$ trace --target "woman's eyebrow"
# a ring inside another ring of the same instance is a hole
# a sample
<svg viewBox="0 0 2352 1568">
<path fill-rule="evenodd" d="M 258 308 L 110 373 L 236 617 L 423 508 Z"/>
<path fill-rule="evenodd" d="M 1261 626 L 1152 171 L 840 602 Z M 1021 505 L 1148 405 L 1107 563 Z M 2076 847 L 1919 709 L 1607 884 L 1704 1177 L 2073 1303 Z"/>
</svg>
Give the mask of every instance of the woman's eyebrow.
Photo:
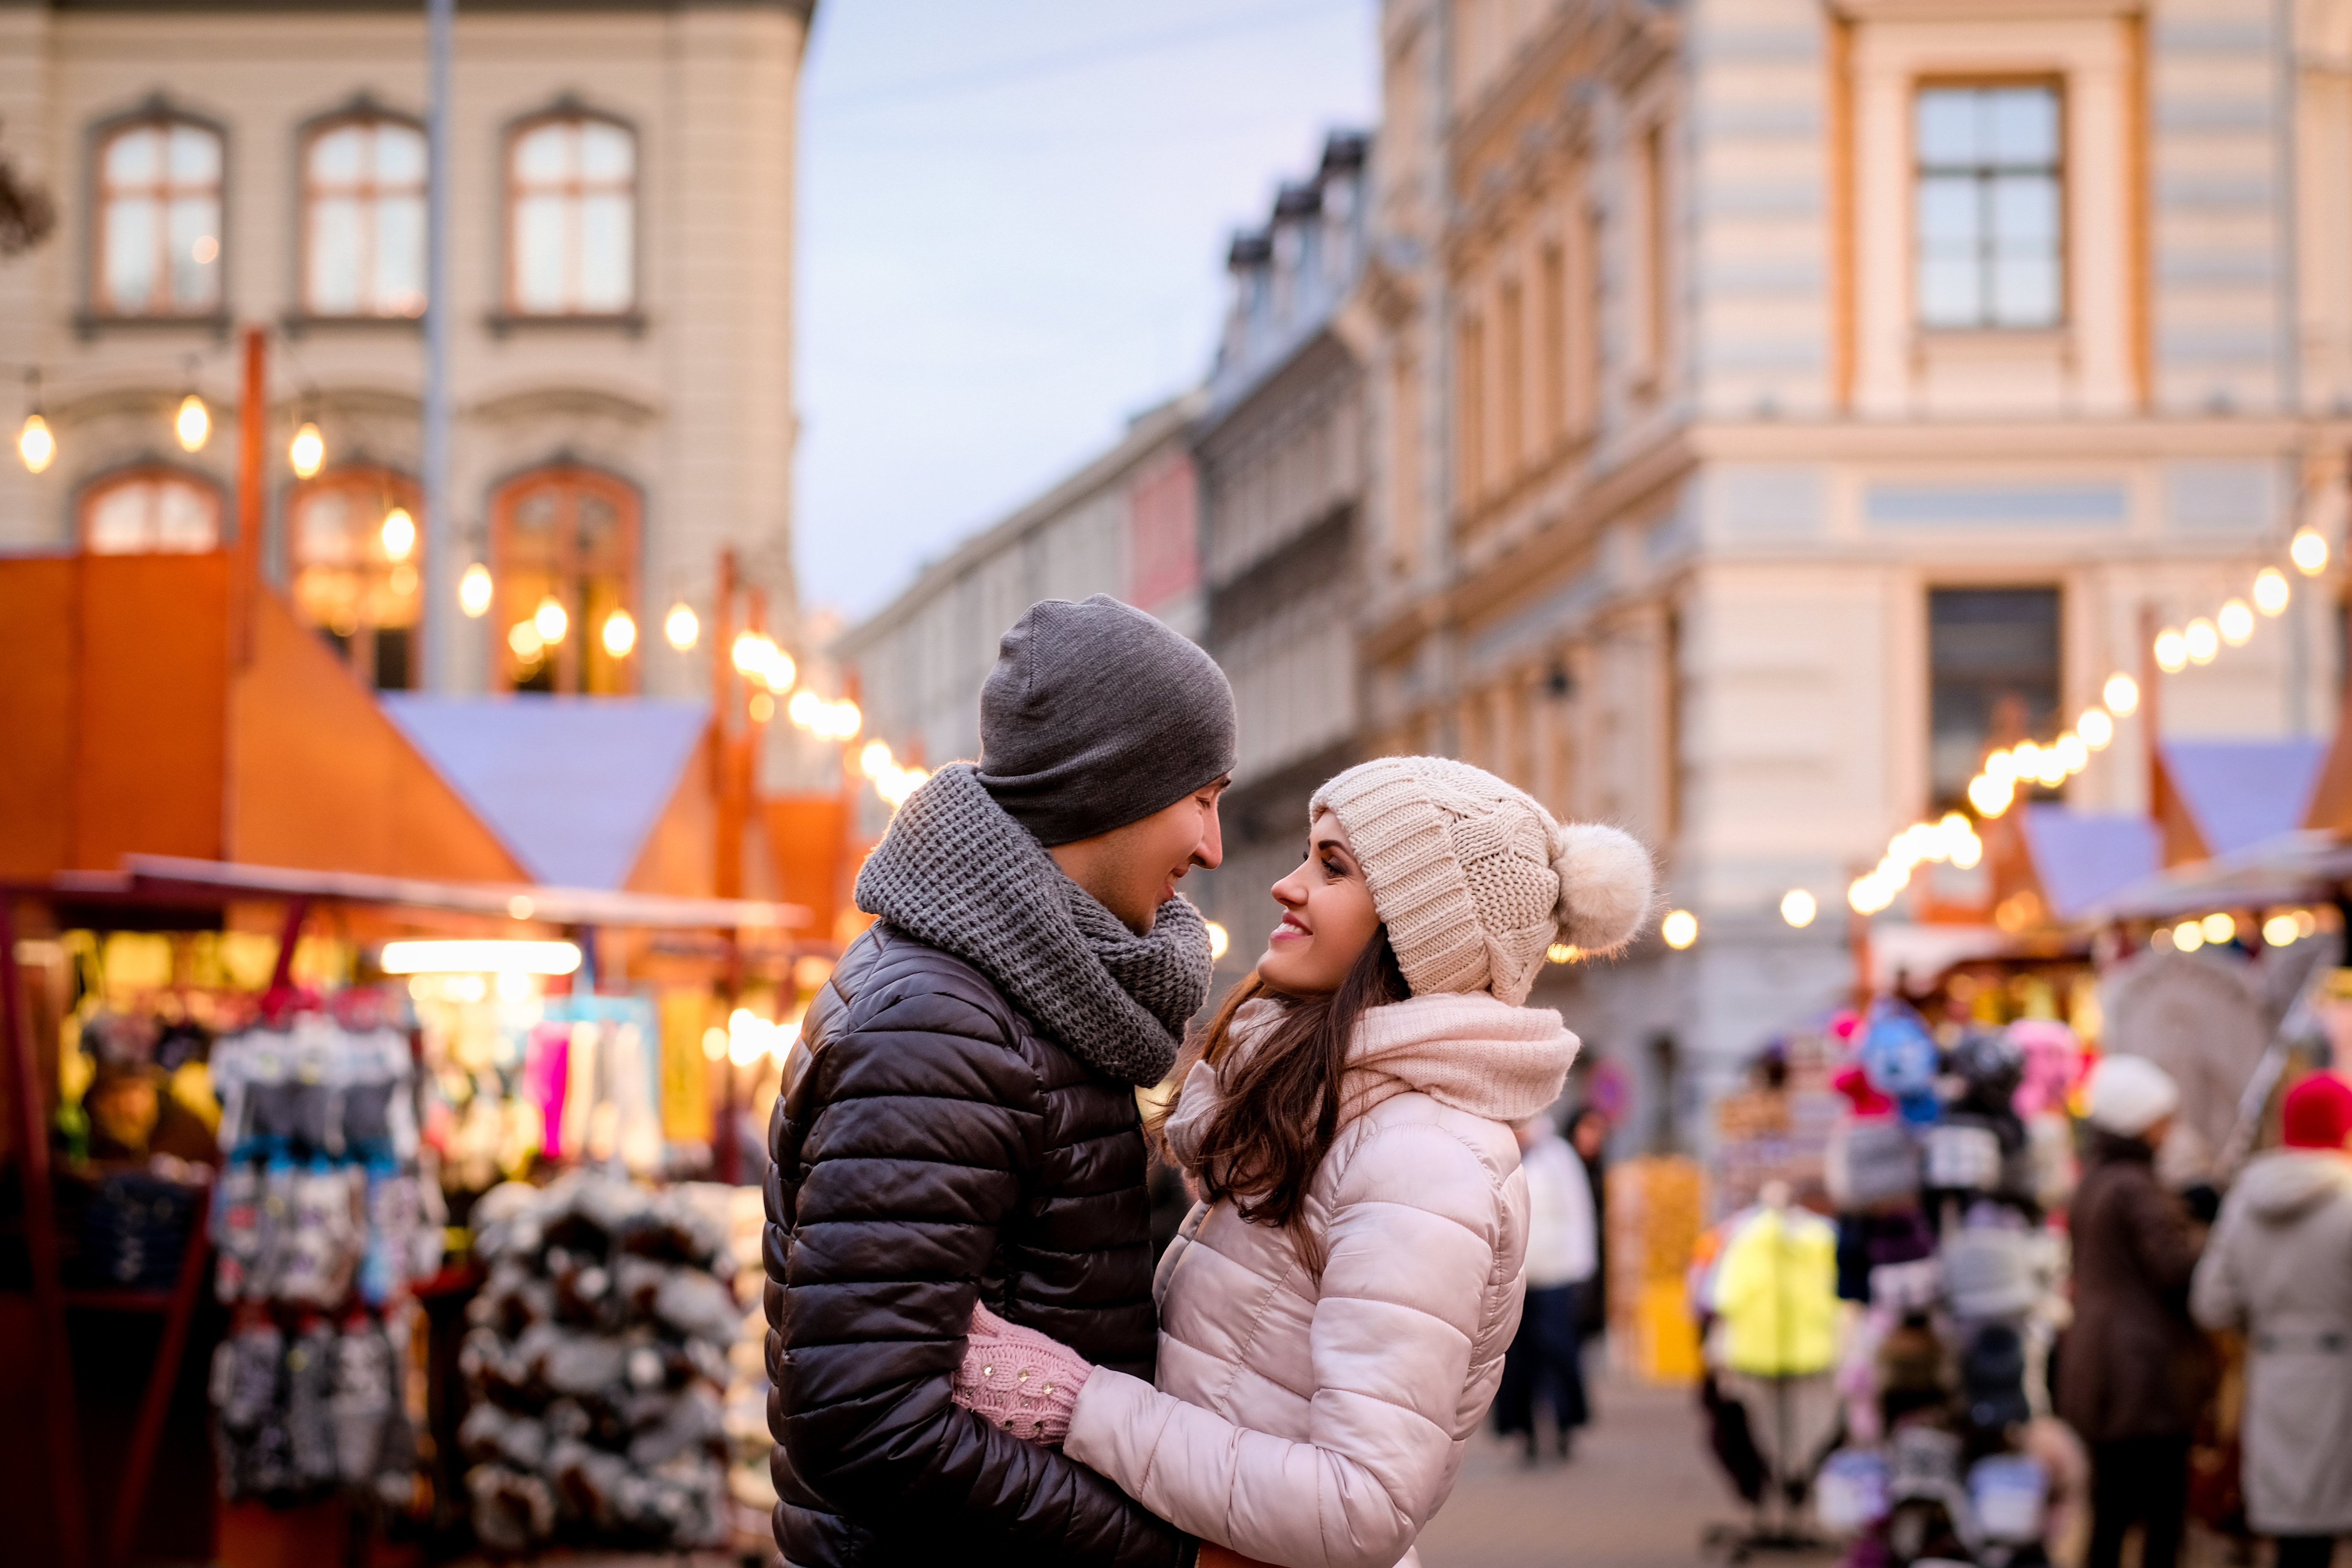
<svg viewBox="0 0 2352 1568">
<path fill-rule="evenodd" d="M 1352 863 L 1352 859 L 1340 841 L 1335 838 L 1324 838 L 1314 841 L 1314 849 L 1320 853 L 1333 853 Z"/>
</svg>

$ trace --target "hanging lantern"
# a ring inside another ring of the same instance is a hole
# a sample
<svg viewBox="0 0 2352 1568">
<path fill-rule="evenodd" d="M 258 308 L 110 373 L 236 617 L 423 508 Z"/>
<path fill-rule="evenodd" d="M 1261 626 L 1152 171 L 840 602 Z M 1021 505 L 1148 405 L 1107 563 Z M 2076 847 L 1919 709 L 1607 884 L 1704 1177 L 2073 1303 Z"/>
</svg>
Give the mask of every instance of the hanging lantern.
<svg viewBox="0 0 2352 1568">
<path fill-rule="evenodd" d="M 202 398 L 192 391 L 184 399 L 178 408 L 173 423 L 175 436 L 184 451 L 194 453 L 201 449 L 208 439 L 211 424 L 209 413 Z"/>
<path fill-rule="evenodd" d="M 636 629 L 633 619 L 625 611 L 615 609 L 604 622 L 601 635 L 604 648 L 614 658 L 626 657 L 633 650 L 636 638 Z"/>
<path fill-rule="evenodd" d="M 19 455 L 27 470 L 36 475 L 42 473 L 50 465 L 57 453 L 57 443 L 44 417 L 37 413 L 27 415 L 20 431 L 17 444 Z"/>
<path fill-rule="evenodd" d="M 493 582 L 487 567 L 476 562 L 467 569 L 461 578 L 458 591 L 460 608 L 468 618 L 478 619 L 488 612 L 493 599 Z"/>
<path fill-rule="evenodd" d="M 289 465 L 298 477 L 307 480 L 316 476 L 323 465 L 325 447 L 321 433 L 314 423 L 306 422 L 299 428 L 289 447 Z"/>
</svg>

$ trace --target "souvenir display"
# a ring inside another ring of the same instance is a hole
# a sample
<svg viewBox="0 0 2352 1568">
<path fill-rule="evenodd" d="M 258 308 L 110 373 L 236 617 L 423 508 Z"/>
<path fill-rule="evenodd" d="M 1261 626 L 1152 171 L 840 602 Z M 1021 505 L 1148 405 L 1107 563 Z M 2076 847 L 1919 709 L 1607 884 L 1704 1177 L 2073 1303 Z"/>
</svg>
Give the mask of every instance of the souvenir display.
<svg viewBox="0 0 2352 1568">
<path fill-rule="evenodd" d="M 476 1538 L 490 1551 L 516 1552 L 559 1542 L 677 1551 L 726 1544 L 732 1529 L 724 1396 L 734 1374 L 729 1356 L 742 1334 L 745 1310 L 730 1285 L 737 1273 L 724 1188 L 711 1203 L 688 1186 L 656 1193 L 612 1176 L 575 1170 L 543 1189 L 510 1183 L 488 1192 L 475 1207 L 476 1252 L 489 1272 L 473 1303 L 459 1358 L 470 1405 L 457 1431 Z"/>
</svg>

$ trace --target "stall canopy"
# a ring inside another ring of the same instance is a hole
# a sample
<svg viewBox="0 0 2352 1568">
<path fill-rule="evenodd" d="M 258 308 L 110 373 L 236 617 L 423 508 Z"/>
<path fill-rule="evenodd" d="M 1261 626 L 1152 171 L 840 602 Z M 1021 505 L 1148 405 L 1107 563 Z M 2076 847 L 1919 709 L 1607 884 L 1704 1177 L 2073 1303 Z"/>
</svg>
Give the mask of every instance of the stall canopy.
<svg viewBox="0 0 2352 1568">
<path fill-rule="evenodd" d="M 707 865 L 710 841 L 708 813 L 697 805 L 708 792 L 702 761 L 709 711 L 699 704 L 645 698 L 451 697 L 390 693 L 382 706 L 394 726 L 453 787 L 535 880 L 572 888 L 676 887 L 662 874 L 680 836 Z"/>
<path fill-rule="evenodd" d="M 2021 824 L 2030 859 L 2052 914 L 2060 920 L 2072 920 L 2107 896 L 2156 873 L 2161 863 L 2159 836 L 2155 823 L 2142 816 L 2079 813 L 2053 803 L 2034 803 L 2025 809 Z"/>
<path fill-rule="evenodd" d="M 2167 740 L 2158 747 L 2155 814 L 2163 835 L 2164 864 L 2174 865 L 2233 853 L 2305 826 L 2329 745 L 2324 738 L 2304 737 L 2272 740 Z"/>
</svg>

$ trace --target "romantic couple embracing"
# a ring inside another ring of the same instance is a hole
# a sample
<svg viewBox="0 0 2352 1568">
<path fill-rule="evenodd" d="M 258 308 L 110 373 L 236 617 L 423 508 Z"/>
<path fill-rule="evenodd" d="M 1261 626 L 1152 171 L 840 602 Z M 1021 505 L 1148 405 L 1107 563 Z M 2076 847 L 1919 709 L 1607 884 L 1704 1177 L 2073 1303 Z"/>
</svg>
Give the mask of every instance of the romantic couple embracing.
<svg viewBox="0 0 2352 1568">
<path fill-rule="evenodd" d="M 1202 651 L 1142 612 L 1103 596 L 1038 603 L 1006 634 L 982 697 L 982 760 L 943 768 L 905 802 L 857 880 L 857 904 L 877 917 L 812 1004 L 771 1124 L 764 1266 L 777 1540 L 791 1568 L 1001 1563 L 1180 1568 L 1252 1559 L 1294 1568 L 1391 1568 L 1444 1500 L 1496 1385 L 1520 1312 L 1529 1200 L 1512 1130 L 1556 1099 L 1579 1045 L 1555 1012 L 1522 1006 L 1552 943 L 1604 953 L 1632 939 L 1652 898 L 1649 853 L 1614 828 L 1557 824 L 1533 799 L 1480 769 L 1444 758 L 1387 758 L 1342 771 L 1314 795 L 1299 865 L 1272 889 L 1281 919 L 1254 972 L 1187 1044 L 1212 979 L 1207 929 L 1176 883 L 1223 858 L 1216 804 L 1235 760 L 1235 710 L 1223 673 Z M 1199 1199 L 1153 1275 L 1144 1138 L 1157 1139 Z M 1143 1118 L 1136 1092 L 1177 1078 L 1164 1117 Z"/>
</svg>

